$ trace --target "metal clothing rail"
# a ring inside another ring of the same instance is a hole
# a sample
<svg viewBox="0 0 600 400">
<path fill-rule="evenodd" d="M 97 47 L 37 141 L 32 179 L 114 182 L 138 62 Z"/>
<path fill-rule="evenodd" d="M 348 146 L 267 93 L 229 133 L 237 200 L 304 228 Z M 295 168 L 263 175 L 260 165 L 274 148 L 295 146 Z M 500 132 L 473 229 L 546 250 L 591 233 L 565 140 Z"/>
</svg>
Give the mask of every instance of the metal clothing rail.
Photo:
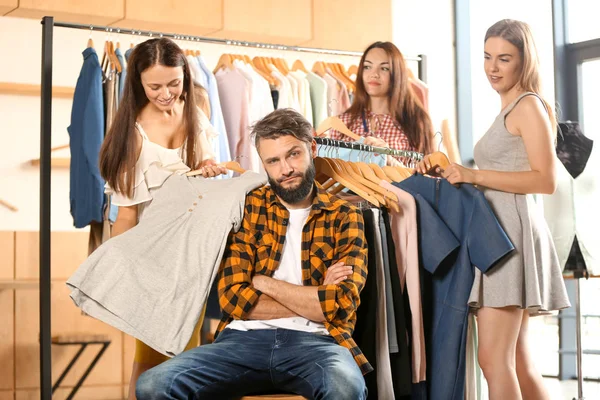
<svg viewBox="0 0 600 400">
<path fill-rule="evenodd" d="M 402 157 L 411 159 L 415 161 L 419 161 L 423 159 L 423 154 L 418 152 L 388 148 L 372 146 L 357 142 L 347 142 L 334 139 L 319 137 L 314 137 L 316 142 L 321 145 L 350 149 L 367 152 L 390 155 L 397 157 Z"/>
<path fill-rule="evenodd" d="M 178 40 L 226 45 L 231 45 L 250 48 L 290 51 L 309 53 L 361 57 L 363 52 L 337 50 L 297 46 L 290 46 L 278 44 L 273 44 L 233 40 L 199 36 L 143 30 L 130 29 L 110 26 L 91 25 L 61 22 L 54 22 L 54 27 L 62 27 L 66 28 L 105 32 L 110 33 L 134 35 L 152 37 L 166 37 Z M 426 71 L 427 65 L 427 59 L 426 55 L 421 54 L 416 56 L 403 56 L 406 61 L 414 61 L 418 63 L 418 76 L 421 81 L 425 82 L 427 79 Z"/>
<path fill-rule="evenodd" d="M 252 48 L 301 52 L 360 57 L 363 53 L 357 52 L 251 42 L 151 31 L 146 31 L 106 26 L 91 25 L 60 22 L 55 22 L 53 17 L 43 17 L 42 22 L 41 92 L 40 161 L 40 204 L 39 267 L 40 281 L 39 285 L 40 373 L 41 400 L 52 400 L 51 341 L 51 294 L 50 287 L 51 271 L 50 267 L 51 197 L 51 157 L 52 101 L 53 35 L 55 27 L 96 31 L 102 31 L 110 33 L 155 37 L 166 37 L 178 40 L 207 43 L 231 45 Z M 421 81 L 427 81 L 426 68 L 427 59 L 425 55 L 421 55 L 414 57 L 405 57 L 406 60 L 418 62 L 418 76 Z M 390 150 L 376 148 L 381 152 Z"/>
</svg>

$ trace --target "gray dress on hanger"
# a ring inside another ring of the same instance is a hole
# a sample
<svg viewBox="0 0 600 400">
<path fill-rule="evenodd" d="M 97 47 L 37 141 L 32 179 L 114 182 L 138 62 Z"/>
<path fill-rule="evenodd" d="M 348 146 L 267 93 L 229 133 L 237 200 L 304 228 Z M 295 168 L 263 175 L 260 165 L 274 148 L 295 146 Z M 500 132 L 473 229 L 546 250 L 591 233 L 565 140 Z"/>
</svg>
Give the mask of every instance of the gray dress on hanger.
<svg viewBox="0 0 600 400">
<path fill-rule="evenodd" d="M 475 268 L 475 277 L 468 304 L 473 308 L 514 306 L 529 310 L 530 314 L 537 314 L 565 308 L 570 306 L 555 248 L 541 209 L 536 205 L 533 195 L 514 194 L 480 187 L 498 219 L 516 249 L 485 274 Z M 531 171 L 525 146 L 521 137 L 510 134 L 505 125 L 505 119 L 523 97 L 537 94 L 531 93 L 524 93 L 507 106 L 497 117 L 489 129 L 476 145 L 474 151 L 474 159 L 479 169 L 501 171 Z"/>
</svg>

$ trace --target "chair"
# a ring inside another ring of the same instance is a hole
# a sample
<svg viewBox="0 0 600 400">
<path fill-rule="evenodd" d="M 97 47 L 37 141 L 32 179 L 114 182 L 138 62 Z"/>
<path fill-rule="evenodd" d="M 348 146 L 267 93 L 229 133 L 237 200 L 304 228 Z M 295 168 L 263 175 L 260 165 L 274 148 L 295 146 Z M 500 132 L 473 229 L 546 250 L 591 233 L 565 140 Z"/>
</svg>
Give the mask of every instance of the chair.
<svg viewBox="0 0 600 400">
<path fill-rule="evenodd" d="M 68 373 L 74 365 L 88 345 L 96 344 L 100 344 L 101 346 L 100 350 L 85 371 L 68 396 L 67 400 L 73 399 L 75 395 L 85 380 L 99 360 L 111 342 L 110 338 L 106 335 L 86 334 L 68 334 L 51 337 L 51 342 L 53 345 L 62 346 L 73 346 L 77 345 L 81 346 L 69 363 L 63 372 L 52 387 L 52 394 L 56 391 Z"/>
</svg>

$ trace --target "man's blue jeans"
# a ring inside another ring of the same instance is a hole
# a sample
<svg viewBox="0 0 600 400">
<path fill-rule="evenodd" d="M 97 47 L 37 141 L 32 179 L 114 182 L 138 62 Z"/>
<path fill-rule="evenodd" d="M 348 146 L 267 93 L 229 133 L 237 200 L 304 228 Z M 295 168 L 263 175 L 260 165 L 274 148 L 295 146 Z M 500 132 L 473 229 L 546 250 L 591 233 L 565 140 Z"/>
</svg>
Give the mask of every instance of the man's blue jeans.
<svg viewBox="0 0 600 400">
<path fill-rule="evenodd" d="M 366 400 L 367 392 L 363 377 L 349 350 L 337 344 L 332 337 L 284 329 L 245 331 L 225 329 L 212 344 L 204 345 L 185 352 L 141 375 L 136 386 L 136 395 L 139 400 L 170 399 L 220 399 L 238 398 L 244 395 L 262 392 L 282 392 L 299 394 L 309 399 L 338 400 Z"/>
</svg>

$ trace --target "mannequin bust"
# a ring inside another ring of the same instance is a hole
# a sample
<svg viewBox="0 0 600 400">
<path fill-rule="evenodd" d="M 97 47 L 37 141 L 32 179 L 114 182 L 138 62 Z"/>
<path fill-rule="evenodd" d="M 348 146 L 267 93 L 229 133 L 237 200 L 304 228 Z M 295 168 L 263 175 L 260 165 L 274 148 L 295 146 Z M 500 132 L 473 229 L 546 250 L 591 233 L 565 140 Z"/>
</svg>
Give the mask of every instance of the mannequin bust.
<svg viewBox="0 0 600 400">
<path fill-rule="evenodd" d="M 568 121 L 559 123 L 559 130 L 556 150 L 557 156 L 574 179 L 578 177 L 584 170 L 593 148 L 593 141 L 585 136 L 582 131 L 579 123 Z"/>
<path fill-rule="evenodd" d="M 584 171 L 591 154 L 593 147 L 593 141 L 585 136 L 582 131 L 579 123 L 568 121 L 559 123 L 559 130 L 556 151 L 558 159 L 562 162 L 569 174 L 575 179 Z M 587 267 L 576 235 L 565 266 L 565 270 L 574 272 L 576 277 L 588 276 Z"/>
</svg>

